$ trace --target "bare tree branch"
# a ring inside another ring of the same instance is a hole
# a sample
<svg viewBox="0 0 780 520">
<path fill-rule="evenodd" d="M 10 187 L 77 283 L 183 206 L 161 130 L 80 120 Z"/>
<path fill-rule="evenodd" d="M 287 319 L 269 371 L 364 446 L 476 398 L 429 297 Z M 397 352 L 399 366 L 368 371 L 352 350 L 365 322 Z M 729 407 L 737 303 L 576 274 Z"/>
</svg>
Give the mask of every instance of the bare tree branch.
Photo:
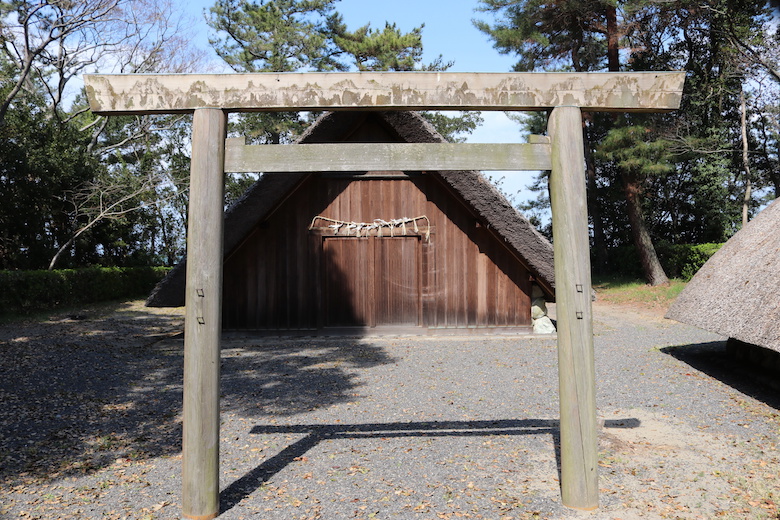
<svg viewBox="0 0 780 520">
<path fill-rule="evenodd" d="M 48 270 L 52 270 L 63 253 L 84 233 L 99 223 L 106 220 L 115 220 L 147 206 L 147 202 L 143 200 L 135 200 L 144 195 L 153 194 L 156 202 L 164 202 L 178 196 L 178 189 L 169 191 L 167 195 L 161 195 L 154 190 L 158 186 L 171 180 L 157 176 L 148 176 L 137 186 L 129 186 L 112 182 L 106 184 L 94 183 L 75 195 L 73 202 L 75 207 L 74 218 L 83 217 L 88 218 L 57 251 L 49 263 Z"/>
<path fill-rule="evenodd" d="M 52 61 L 50 47 L 55 43 L 63 44 L 71 39 L 79 40 L 89 38 L 93 39 L 100 34 L 99 25 L 109 23 L 112 19 L 112 15 L 124 0 L 81 0 L 77 2 L 61 2 L 53 0 L 41 0 L 32 6 L 30 2 L 19 3 L 16 10 L 18 23 L 9 23 L 10 17 L 0 27 L 0 38 L 6 49 L 11 48 L 13 52 L 6 50 L 6 54 L 11 57 L 18 71 L 14 85 L 0 103 L 0 123 L 2 123 L 12 102 L 30 80 L 30 74 L 38 67 L 47 67 Z M 39 78 L 46 75 L 38 71 Z"/>
</svg>

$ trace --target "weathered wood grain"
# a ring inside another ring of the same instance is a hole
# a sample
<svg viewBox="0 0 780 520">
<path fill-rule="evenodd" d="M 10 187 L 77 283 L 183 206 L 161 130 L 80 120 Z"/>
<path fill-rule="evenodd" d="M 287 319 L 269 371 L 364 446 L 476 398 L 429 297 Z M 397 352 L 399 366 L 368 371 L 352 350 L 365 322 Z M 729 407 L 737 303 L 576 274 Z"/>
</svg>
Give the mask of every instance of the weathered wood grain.
<svg viewBox="0 0 780 520">
<path fill-rule="evenodd" d="M 545 110 L 560 106 L 577 106 L 587 111 L 664 111 L 679 108 L 684 80 L 684 72 L 590 73 L 547 73 L 362 72 L 358 73 L 275 73 L 233 74 L 85 75 L 85 86 L 91 110 L 98 114 L 142 114 L 188 112 L 198 108 L 210 107 L 233 111 L 349 110 Z"/>
<path fill-rule="evenodd" d="M 474 329 L 503 327 L 530 331 L 529 271 L 514 257 L 500 237 L 492 235 L 487 227 L 477 227 L 472 213 L 430 174 L 411 178 L 402 177 L 364 180 L 346 177 L 310 176 L 225 260 L 224 323 L 225 329 L 308 330 L 331 327 L 418 327 L 418 335 L 428 329 L 440 333 L 460 327 Z M 315 228 L 306 232 L 316 214 L 346 221 L 364 222 L 408 216 L 426 215 L 433 226 L 424 221 L 408 225 L 406 236 L 401 229 L 384 230 L 380 239 L 377 231 L 350 232 L 328 228 L 327 221 L 315 221 Z M 485 321 L 480 323 L 467 306 L 466 294 L 485 294 Z M 393 267 L 385 263 L 393 247 L 400 264 Z M 485 276 L 478 276 L 477 256 L 484 256 Z M 416 250 L 419 260 L 405 247 Z M 299 241 L 301 235 L 315 239 Z M 293 275 L 292 267 L 304 274 Z"/>
<path fill-rule="evenodd" d="M 199 109 L 194 113 L 187 250 L 183 410 L 183 432 L 182 507 L 184 517 L 199 520 L 215 518 L 219 512 L 219 405 L 221 310 L 222 303 L 223 223 L 223 171 L 226 118 L 223 111 L 215 109 Z"/>
<path fill-rule="evenodd" d="M 547 170 L 551 169 L 549 144 L 402 143 L 360 143 L 314 144 L 286 146 L 252 145 L 244 146 L 229 138 L 226 147 L 225 172 L 333 172 L 356 171 L 453 171 L 468 170 L 503 171 L 530 171 Z"/>
<path fill-rule="evenodd" d="M 597 448 L 596 425 L 595 372 L 593 339 L 589 242 L 585 187 L 584 151 L 580 109 L 573 107 L 558 107 L 551 112 L 548 129 L 552 140 L 552 167 L 550 178 L 557 306 L 561 452 L 561 492 L 564 505 L 581 509 L 594 509 L 598 507 Z"/>
</svg>

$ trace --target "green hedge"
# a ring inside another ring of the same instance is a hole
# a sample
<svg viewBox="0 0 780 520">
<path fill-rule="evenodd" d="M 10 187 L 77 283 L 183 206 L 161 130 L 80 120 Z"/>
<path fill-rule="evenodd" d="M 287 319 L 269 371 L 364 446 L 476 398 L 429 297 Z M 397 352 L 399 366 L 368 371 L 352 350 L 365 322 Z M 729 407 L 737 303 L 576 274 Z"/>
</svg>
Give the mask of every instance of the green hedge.
<svg viewBox="0 0 780 520">
<path fill-rule="evenodd" d="M 689 281 L 701 267 L 723 244 L 719 243 L 691 244 L 673 244 L 666 242 L 660 242 L 655 245 L 658 257 L 667 275 L 671 278 L 678 278 Z M 644 277 L 636 249 L 632 246 L 625 246 L 610 250 L 611 273 L 640 278 Z"/>
<path fill-rule="evenodd" d="M 117 299 L 145 297 L 151 291 L 155 284 L 165 276 L 170 268 L 161 267 L 105 268 L 91 268 L 48 271 L 0 271 L 0 313 L 24 313 L 64 306 L 90 303 Z"/>
<path fill-rule="evenodd" d="M 690 280 L 709 258 L 717 252 L 723 244 L 719 243 L 691 244 L 671 244 L 662 242 L 657 245 L 657 252 L 661 263 L 669 277 L 678 278 L 685 280 Z"/>
</svg>

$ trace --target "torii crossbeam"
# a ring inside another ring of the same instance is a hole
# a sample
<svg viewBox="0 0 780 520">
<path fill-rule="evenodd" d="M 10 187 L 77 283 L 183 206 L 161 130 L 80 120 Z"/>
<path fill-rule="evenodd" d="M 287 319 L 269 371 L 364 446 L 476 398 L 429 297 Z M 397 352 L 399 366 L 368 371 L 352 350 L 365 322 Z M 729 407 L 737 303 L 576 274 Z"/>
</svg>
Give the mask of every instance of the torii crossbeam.
<svg viewBox="0 0 780 520">
<path fill-rule="evenodd" d="M 186 518 L 203 520 L 219 515 L 219 387 L 224 174 L 226 170 L 226 119 L 227 112 L 330 110 L 456 110 L 549 111 L 549 142 L 523 147 L 514 144 L 473 147 L 466 153 L 449 145 L 426 145 L 417 151 L 385 145 L 364 145 L 347 159 L 341 148 L 318 149 L 314 161 L 290 150 L 267 152 L 231 146 L 227 167 L 233 171 L 266 171 L 257 160 L 274 162 L 270 170 L 320 171 L 327 168 L 358 171 L 381 169 L 377 165 L 402 165 L 414 170 L 479 169 L 532 170 L 549 168 L 553 227 L 558 333 L 562 502 L 567 506 L 582 509 L 598 508 L 596 419 L 590 267 L 581 112 L 589 111 L 662 112 L 679 108 L 684 80 L 683 72 L 613 73 L 465 73 L 417 72 L 409 73 L 284 73 L 201 75 L 90 75 L 84 77 L 91 108 L 96 114 L 154 114 L 194 112 L 186 284 L 183 447 L 183 513 Z"/>
</svg>

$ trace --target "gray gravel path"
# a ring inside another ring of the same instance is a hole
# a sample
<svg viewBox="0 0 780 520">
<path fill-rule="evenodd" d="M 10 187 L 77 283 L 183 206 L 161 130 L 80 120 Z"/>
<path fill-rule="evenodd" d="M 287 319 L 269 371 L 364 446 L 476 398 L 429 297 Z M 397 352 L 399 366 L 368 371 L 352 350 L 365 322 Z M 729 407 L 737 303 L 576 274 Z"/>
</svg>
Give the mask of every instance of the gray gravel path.
<svg viewBox="0 0 780 520">
<path fill-rule="evenodd" d="M 222 519 L 479 518 L 491 519 L 778 518 L 780 463 L 778 452 L 778 394 L 726 356 L 721 338 L 640 310 L 596 304 L 597 413 L 604 424 L 600 431 L 600 509 L 581 513 L 561 506 L 558 478 L 557 372 L 555 340 L 457 337 L 442 339 L 398 337 L 347 339 L 227 339 L 223 346 L 221 457 Z M 8 325 L 0 328 L 0 511 L 2 518 L 174 519 L 180 515 L 181 315 L 143 309 L 136 301 L 76 321 L 60 315 L 45 323 Z"/>
</svg>

